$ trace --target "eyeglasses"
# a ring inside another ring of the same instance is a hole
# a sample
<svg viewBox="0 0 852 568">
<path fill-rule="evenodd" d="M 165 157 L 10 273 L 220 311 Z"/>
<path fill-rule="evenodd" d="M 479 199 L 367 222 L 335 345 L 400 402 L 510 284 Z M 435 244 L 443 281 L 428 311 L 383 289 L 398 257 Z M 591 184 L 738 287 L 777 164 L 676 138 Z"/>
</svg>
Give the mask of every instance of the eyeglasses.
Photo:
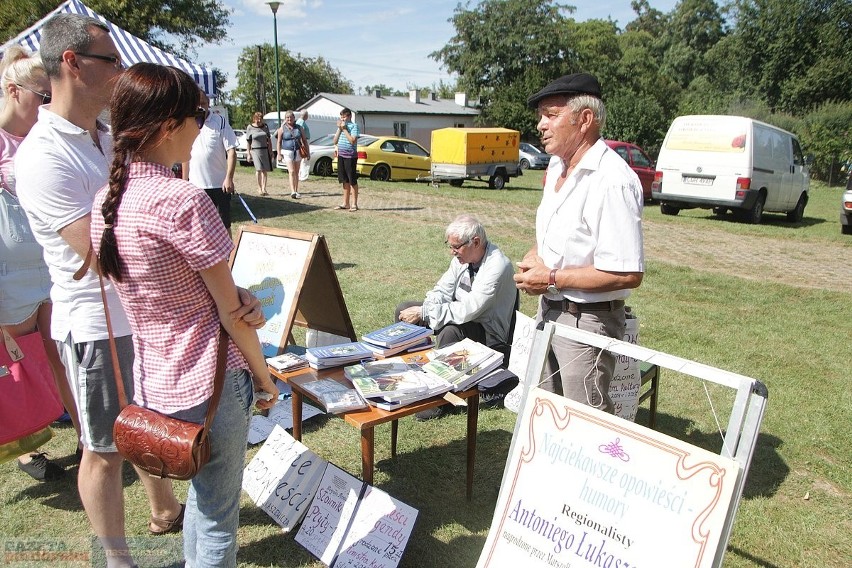
<svg viewBox="0 0 852 568">
<path fill-rule="evenodd" d="M 198 107 L 192 116 L 195 120 L 197 126 L 200 130 L 203 127 L 205 122 L 208 115 L 208 110 L 202 107 Z"/>
<path fill-rule="evenodd" d="M 52 98 L 52 93 L 43 93 L 30 88 L 20 84 L 16 84 L 17 87 L 24 89 L 41 97 L 42 97 L 42 104 L 47 104 L 51 102 Z"/>
<path fill-rule="evenodd" d="M 466 241 L 457 245 L 451 244 L 447 241 L 445 243 L 452 251 L 457 252 L 462 248 L 470 243 L 470 239 Z"/>
<path fill-rule="evenodd" d="M 123 69 L 123 64 L 121 58 L 116 56 L 94 54 L 82 52 L 76 52 L 75 55 L 99 60 L 111 63 L 116 69 Z"/>
</svg>

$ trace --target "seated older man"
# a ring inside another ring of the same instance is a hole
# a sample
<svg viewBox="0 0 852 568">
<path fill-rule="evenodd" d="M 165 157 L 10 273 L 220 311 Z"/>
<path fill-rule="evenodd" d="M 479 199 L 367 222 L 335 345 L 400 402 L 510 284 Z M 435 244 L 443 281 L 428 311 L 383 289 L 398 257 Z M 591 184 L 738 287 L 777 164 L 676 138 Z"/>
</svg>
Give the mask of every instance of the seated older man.
<svg viewBox="0 0 852 568">
<path fill-rule="evenodd" d="M 489 242 L 482 224 L 475 217 L 468 215 L 460 215 L 445 229 L 446 241 L 453 257 L 447 270 L 422 302 L 403 302 L 397 307 L 396 314 L 398 320 L 430 327 L 436 332 L 436 342 L 438 346 L 448 345 L 467 337 L 506 354 L 511 341 L 511 322 L 516 304 L 517 292 L 513 279 L 513 267 L 510 261 L 495 244 Z"/>
</svg>

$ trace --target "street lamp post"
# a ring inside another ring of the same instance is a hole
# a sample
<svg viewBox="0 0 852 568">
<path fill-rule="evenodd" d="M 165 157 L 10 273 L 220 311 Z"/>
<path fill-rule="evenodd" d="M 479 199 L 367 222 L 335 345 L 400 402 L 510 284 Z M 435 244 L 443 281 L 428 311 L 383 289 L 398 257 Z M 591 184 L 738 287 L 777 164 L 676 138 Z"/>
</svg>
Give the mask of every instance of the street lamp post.
<svg viewBox="0 0 852 568">
<path fill-rule="evenodd" d="M 266 2 L 272 10 L 274 23 L 274 54 L 275 76 L 276 100 L 276 107 L 278 123 L 279 129 L 281 125 L 280 96 L 280 81 L 279 76 L 280 72 L 279 67 L 278 44 L 277 33 L 277 11 L 281 3 L 277 1 L 269 1 L 271 2 Z"/>
</svg>

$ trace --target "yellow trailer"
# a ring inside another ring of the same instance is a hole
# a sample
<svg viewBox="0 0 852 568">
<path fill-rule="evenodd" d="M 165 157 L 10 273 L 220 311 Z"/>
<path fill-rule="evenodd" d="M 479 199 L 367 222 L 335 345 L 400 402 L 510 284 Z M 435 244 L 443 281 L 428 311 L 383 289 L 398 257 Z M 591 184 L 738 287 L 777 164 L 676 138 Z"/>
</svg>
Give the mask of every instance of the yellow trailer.
<svg viewBox="0 0 852 568">
<path fill-rule="evenodd" d="M 522 175 L 522 171 L 519 166 L 519 151 L 520 135 L 519 131 L 503 128 L 445 128 L 433 130 L 431 140 L 431 182 L 449 181 L 451 185 L 460 186 L 464 179 L 480 179 L 487 178 L 490 188 L 502 189 L 511 177 Z"/>
</svg>

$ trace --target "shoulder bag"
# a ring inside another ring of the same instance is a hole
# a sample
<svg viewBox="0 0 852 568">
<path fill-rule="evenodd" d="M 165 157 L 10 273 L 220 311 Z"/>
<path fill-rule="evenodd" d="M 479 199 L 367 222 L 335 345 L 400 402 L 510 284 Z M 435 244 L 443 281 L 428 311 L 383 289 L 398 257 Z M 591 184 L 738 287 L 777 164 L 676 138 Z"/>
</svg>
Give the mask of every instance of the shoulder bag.
<svg viewBox="0 0 852 568">
<path fill-rule="evenodd" d="M 63 405 L 59 397 L 55 382 L 45 349 L 41 333 L 37 331 L 15 338 L 2 327 L 3 344 L 0 348 L 0 453 L 3 457 L 2 461 L 33 450 L 53 436 L 48 426 L 63 413 Z"/>
<path fill-rule="evenodd" d="M 299 154 L 303 159 L 307 159 L 309 154 L 306 146 L 303 142 L 303 134 L 301 129 L 297 127 L 297 130 L 299 134 L 296 139 L 296 143 L 298 147 Z"/>
<path fill-rule="evenodd" d="M 117 354 L 102 276 L 99 275 L 111 349 L 112 361 L 121 410 L 113 427 L 114 442 L 119 453 L 131 463 L 155 477 L 188 480 L 194 477 L 210 459 L 210 443 L 209 430 L 218 405 L 223 387 L 228 345 L 228 333 L 220 326 L 218 351 L 213 393 L 209 403 L 204 424 L 200 424 L 179 420 L 134 404 L 128 404 Z"/>
</svg>

